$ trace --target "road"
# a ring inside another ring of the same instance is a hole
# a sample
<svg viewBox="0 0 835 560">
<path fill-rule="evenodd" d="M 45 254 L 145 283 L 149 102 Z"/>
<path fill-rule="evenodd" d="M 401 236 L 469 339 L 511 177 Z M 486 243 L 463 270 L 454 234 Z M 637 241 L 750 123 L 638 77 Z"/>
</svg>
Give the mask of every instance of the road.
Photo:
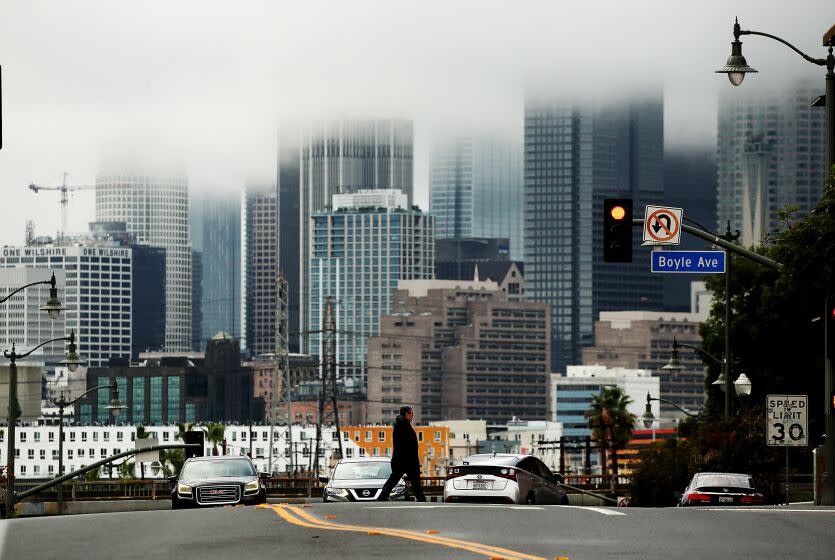
<svg viewBox="0 0 835 560">
<path fill-rule="evenodd" d="M 510 560 L 633 558 L 637 559 L 704 558 L 762 559 L 788 555 L 805 560 L 832 558 L 835 545 L 835 510 L 798 506 L 788 509 L 775 508 L 699 509 L 657 509 L 563 506 L 502 506 L 416 503 L 326 504 L 317 503 L 304 505 L 270 504 L 265 506 L 190 510 L 98 514 L 0 521 L 0 559 L 118 559 L 238 560 L 272 558 L 328 558 L 468 559 L 503 558 Z"/>
</svg>

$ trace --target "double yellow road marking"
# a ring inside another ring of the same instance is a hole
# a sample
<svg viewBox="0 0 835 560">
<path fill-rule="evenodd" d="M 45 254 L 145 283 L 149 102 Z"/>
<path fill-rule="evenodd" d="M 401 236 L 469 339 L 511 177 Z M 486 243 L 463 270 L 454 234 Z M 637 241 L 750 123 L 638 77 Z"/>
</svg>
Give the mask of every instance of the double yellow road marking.
<svg viewBox="0 0 835 560">
<path fill-rule="evenodd" d="M 494 560 L 546 560 L 545 558 L 475 542 L 438 536 L 437 531 L 430 530 L 424 533 L 399 529 L 340 524 L 320 519 L 308 513 L 298 506 L 264 504 L 256 507 L 273 510 L 279 517 L 292 524 L 303 527 L 336 531 L 345 531 L 363 533 L 370 535 L 383 535 L 410 540 L 428 543 L 471 552 L 481 555 Z"/>
</svg>

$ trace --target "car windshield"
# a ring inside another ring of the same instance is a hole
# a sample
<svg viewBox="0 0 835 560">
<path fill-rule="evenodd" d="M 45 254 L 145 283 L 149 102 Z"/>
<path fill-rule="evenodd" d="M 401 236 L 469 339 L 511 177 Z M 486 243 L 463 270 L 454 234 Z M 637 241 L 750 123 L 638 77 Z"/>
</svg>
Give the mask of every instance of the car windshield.
<svg viewBox="0 0 835 560">
<path fill-rule="evenodd" d="M 200 479 L 220 477 L 255 476 L 255 471 L 252 465 L 249 461 L 244 459 L 236 460 L 230 460 L 226 459 L 217 461 L 195 461 L 187 463 L 183 468 L 181 478 L 186 479 Z"/>
<path fill-rule="evenodd" d="M 697 481 L 698 487 L 725 487 L 748 488 L 753 488 L 753 483 L 750 477 L 744 475 L 724 474 L 700 475 Z"/>
<path fill-rule="evenodd" d="M 341 463 L 337 465 L 334 471 L 333 478 L 335 480 L 370 479 L 387 479 L 391 474 L 391 467 L 390 463 L 381 461 L 363 462 Z"/>
</svg>

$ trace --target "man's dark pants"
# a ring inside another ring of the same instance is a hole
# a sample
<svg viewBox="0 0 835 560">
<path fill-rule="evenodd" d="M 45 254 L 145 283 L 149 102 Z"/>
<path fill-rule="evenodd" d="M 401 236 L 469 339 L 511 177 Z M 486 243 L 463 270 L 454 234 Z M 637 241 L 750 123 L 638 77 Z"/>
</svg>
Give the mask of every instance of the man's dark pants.
<svg viewBox="0 0 835 560">
<path fill-rule="evenodd" d="M 408 478 L 414 492 L 417 502 L 427 502 L 421 486 L 420 468 L 417 467 L 406 471 L 397 468 L 393 468 L 392 473 L 384 485 L 382 490 L 378 498 L 379 502 L 388 500 L 390 493 L 400 480 L 404 472 Z"/>
</svg>

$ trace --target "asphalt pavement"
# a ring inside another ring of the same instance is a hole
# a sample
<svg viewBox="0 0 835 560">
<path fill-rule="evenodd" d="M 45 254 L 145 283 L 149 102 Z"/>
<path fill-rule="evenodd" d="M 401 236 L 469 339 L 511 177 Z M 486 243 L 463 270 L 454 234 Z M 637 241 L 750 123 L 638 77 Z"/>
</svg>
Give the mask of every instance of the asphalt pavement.
<svg viewBox="0 0 835 560">
<path fill-rule="evenodd" d="M 804 560 L 835 557 L 835 508 L 822 508 L 800 503 L 790 507 L 661 509 L 565 506 L 495 506 L 490 504 L 388 503 L 268 504 L 264 506 L 81 515 L 8 520 L 0 521 L 0 559 L 165 559 L 191 560 L 283 558 L 353 558 L 444 559 L 453 558 L 525 560 L 633 558 L 637 559 L 704 558 L 758 559 L 789 555 Z"/>
</svg>

